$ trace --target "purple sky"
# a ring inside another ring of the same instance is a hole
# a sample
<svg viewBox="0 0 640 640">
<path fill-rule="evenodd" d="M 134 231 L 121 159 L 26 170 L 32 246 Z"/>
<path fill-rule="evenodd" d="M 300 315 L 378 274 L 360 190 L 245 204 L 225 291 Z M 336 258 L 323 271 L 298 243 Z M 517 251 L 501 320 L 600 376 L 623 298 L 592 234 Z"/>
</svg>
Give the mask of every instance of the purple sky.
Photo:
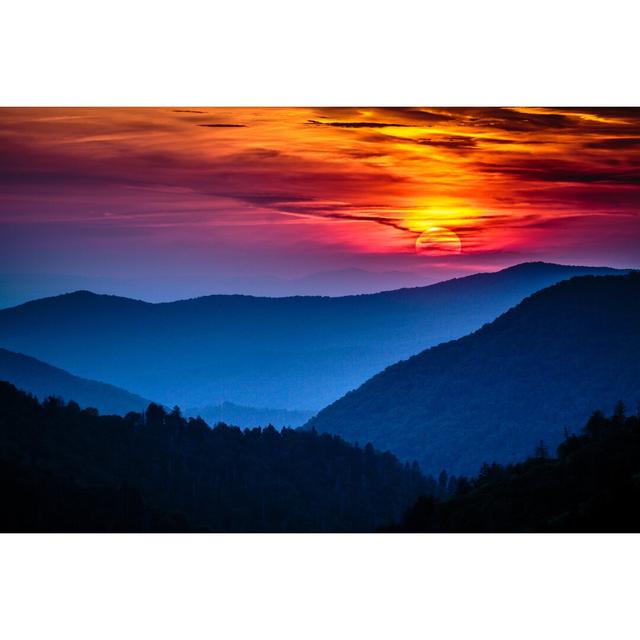
<svg viewBox="0 0 640 640">
<path fill-rule="evenodd" d="M 217 292 L 274 295 L 321 293 L 334 295 L 416 285 L 531 260 L 640 268 L 640 109 L 412 108 L 136 108 L 6 108 L 0 110 L 0 306 L 80 288 L 160 301 Z"/>
</svg>

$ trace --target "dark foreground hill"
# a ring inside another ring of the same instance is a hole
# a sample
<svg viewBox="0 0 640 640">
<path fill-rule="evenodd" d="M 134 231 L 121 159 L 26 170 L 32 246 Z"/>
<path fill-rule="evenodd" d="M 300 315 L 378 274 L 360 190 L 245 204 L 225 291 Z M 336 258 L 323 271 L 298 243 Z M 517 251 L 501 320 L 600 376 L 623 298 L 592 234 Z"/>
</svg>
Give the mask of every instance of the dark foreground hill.
<svg viewBox="0 0 640 640">
<path fill-rule="evenodd" d="M 524 462 L 505 466 L 494 464 L 484 466 L 479 476 L 471 481 L 459 481 L 456 494 L 445 500 L 422 496 L 405 514 L 400 522 L 385 530 L 402 532 L 640 532 L 640 415 L 626 417 L 620 404 L 613 416 L 606 419 L 601 412 L 594 413 L 579 436 L 571 435 L 559 445 L 557 458 L 549 458 L 544 447 L 540 445 L 536 454 Z"/>
<path fill-rule="evenodd" d="M 273 428 L 244 430 L 220 424 L 212 430 L 200 419 L 183 419 L 177 410 L 167 414 L 163 408 L 152 403 L 144 414 L 131 413 L 124 417 L 99 415 L 94 409 L 81 410 L 77 404 L 51 399 L 41 403 L 5 382 L 0 382 L 0 496 L 4 499 L 0 517 L 0 531 L 153 531 L 200 530 L 234 532 L 331 532 L 370 531 L 397 518 L 419 495 L 435 491 L 435 483 L 421 475 L 416 466 L 402 465 L 392 454 L 376 452 L 371 445 L 358 449 L 338 437 L 288 429 L 278 432 Z"/>
<path fill-rule="evenodd" d="M 593 408 L 613 406 L 620 399 L 633 406 L 640 400 L 640 273 L 625 276 L 579 277 L 540 291 L 472 335 L 433 348 L 389 368 L 325 409 L 307 424 L 321 431 L 336 433 L 350 441 L 371 442 L 377 447 L 388 448 L 401 458 L 418 459 L 423 469 L 432 472 L 442 469 L 457 473 L 476 473 L 484 461 L 508 462 L 524 458 L 541 439 L 554 448 L 563 437 L 563 429 L 576 430 L 586 419 Z"/>
<path fill-rule="evenodd" d="M 194 406 L 217 405 L 226 401 L 245 406 L 317 411 L 387 366 L 438 343 L 463 336 L 481 326 L 537 290 L 564 279 L 587 273 L 608 273 L 613 270 L 531 263 L 494 273 L 478 274 L 429 286 L 374 294 L 335 298 L 321 297 L 265 298 L 219 295 L 162 304 L 151 304 L 124 298 L 81 292 L 44 299 L 0 311 L 0 346 L 41 359 L 76 375 L 108 382 L 168 405 Z"/>
<path fill-rule="evenodd" d="M 183 516 L 167 513 L 145 504 L 136 490 L 124 486 L 117 488 L 83 486 L 63 475 L 57 475 L 30 465 L 0 458 L 0 497 L 3 507 L 3 513 L 0 517 L 0 531 L 14 533 L 147 533 L 164 532 L 169 533 L 196 532 Z"/>
<path fill-rule="evenodd" d="M 148 400 L 112 385 L 78 377 L 56 367 L 47 364 L 34 358 L 0 348 L 0 380 L 6 380 L 41 399 L 51 396 L 60 397 L 67 400 L 73 399 L 82 407 L 95 407 L 102 413 L 123 415 L 131 411 L 141 411 L 149 404 Z"/>
</svg>

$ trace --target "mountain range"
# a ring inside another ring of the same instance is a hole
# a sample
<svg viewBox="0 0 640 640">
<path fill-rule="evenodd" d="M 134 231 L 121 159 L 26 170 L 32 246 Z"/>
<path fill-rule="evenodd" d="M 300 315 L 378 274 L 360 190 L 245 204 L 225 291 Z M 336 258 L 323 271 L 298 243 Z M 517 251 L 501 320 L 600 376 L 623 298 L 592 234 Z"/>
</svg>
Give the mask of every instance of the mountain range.
<svg viewBox="0 0 640 640">
<path fill-rule="evenodd" d="M 104 381 L 169 406 L 215 406 L 225 402 L 252 407 L 277 407 L 298 411 L 317 411 L 388 366 L 432 346 L 469 334 L 539 289 L 578 275 L 617 273 L 613 269 L 528 263 L 493 273 L 483 273 L 427 286 L 358 296 L 266 298 L 235 295 L 217 295 L 168 303 L 152 303 L 83 291 L 33 301 L 0 311 L 0 344 L 7 349 L 31 356 L 85 378 Z"/>
<path fill-rule="evenodd" d="M 41 400 L 51 395 L 76 402 L 83 408 L 96 408 L 102 413 L 123 415 L 130 411 L 142 411 L 148 406 L 149 401 L 139 396 L 112 385 L 76 376 L 34 358 L 0 348 L 0 380 L 11 381 L 15 386 L 32 394 Z"/>
<path fill-rule="evenodd" d="M 11 381 L 16 387 L 33 395 L 41 400 L 51 396 L 58 397 L 66 401 L 74 400 L 83 408 L 95 408 L 104 414 L 124 415 L 131 411 L 141 411 L 149 405 L 150 401 L 113 385 L 75 376 L 66 371 L 31 357 L 0 348 L 0 380 Z M 188 408 L 184 412 L 186 416 L 200 417 L 213 425 L 221 422 L 247 428 L 271 424 L 277 427 L 299 427 L 312 417 L 312 412 L 279 410 L 280 409 L 246 407 L 227 402 L 220 405 Z"/>
<path fill-rule="evenodd" d="M 539 291 L 471 335 L 430 348 L 383 371 L 317 414 L 307 425 L 321 432 L 331 432 L 351 441 L 370 442 L 379 449 L 389 449 L 403 459 L 418 459 L 425 472 L 476 473 L 483 463 L 508 463 L 528 456 L 542 440 L 552 450 L 566 434 L 579 429 L 594 409 L 610 410 L 619 399 L 635 410 L 640 398 L 640 273 L 631 273 L 623 276 L 577 277 Z"/>
<path fill-rule="evenodd" d="M 151 302 L 164 302 L 213 294 L 237 294 L 276 297 L 307 296 L 340 296 L 379 292 L 398 288 L 422 286 L 432 283 L 434 279 L 409 271 L 388 270 L 384 271 L 371 271 L 359 268 L 345 268 L 311 273 L 302 277 L 288 278 L 267 275 L 247 276 L 227 276 L 220 274 L 209 274 L 206 278 L 174 274 L 138 277 L 130 274 L 127 278 L 87 276 L 59 273 L 0 273 L 0 308 L 12 307 L 30 300 L 81 290 L 89 290 L 99 293 L 107 293 L 132 298 L 139 298 Z"/>
</svg>

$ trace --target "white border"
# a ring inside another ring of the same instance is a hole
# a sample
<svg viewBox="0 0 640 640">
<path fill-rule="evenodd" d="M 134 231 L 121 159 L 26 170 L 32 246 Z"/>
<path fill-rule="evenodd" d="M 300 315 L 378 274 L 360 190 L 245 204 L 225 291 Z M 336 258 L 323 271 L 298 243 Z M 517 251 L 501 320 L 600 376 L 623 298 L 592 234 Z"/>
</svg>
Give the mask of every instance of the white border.
<svg viewBox="0 0 640 640">
<path fill-rule="evenodd" d="M 541 0 L 529 3 L 507 0 L 437 2 L 358 0 L 288 0 L 219 2 L 184 0 L 179 3 L 145 0 L 112 0 L 108 3 L 83 0 L 23 0 L 3 5 L 0 32 L 1 87 L 0 104 L 44 106 L 189 105 L 193 106 L 332 105 L 505 105 L 638 105 L 636 4 L 626 0 L 599 1 Z"/>
<path fill-rule="evenodd" d="M 14 105 L 290 105 L 640 105 L 637 60 L 637 20 L 634 3 L 614 0 L 608 2 L 539 0 L 535 3 L 496 0 L 444 2 L 306 1 L 162 2 L 119 0 L 109 2 L 24 0 L 3 5 L 0 22 L 0 105 Z M 9 639 L 198 638 L 360 638 L 563 638 L 632 638 L 637 636 L 636 585 L 639 569 L 638 536 L 370 536 L 0 536 L 0 635 Z"/>
<path fill-rule="evenodd" d="M 564 638 L 633 640 L 637 638 L 637 579 L 640 563 L 636 536 L 525 536 L 315 535 L 87 536 L 5 536 L 0 540 L 1 598 L 0 634 L 12 640 L 39 638 L 74 640 L 165 638 L 284 639 L 435 638 L 439 640 Z"/>
</svg>

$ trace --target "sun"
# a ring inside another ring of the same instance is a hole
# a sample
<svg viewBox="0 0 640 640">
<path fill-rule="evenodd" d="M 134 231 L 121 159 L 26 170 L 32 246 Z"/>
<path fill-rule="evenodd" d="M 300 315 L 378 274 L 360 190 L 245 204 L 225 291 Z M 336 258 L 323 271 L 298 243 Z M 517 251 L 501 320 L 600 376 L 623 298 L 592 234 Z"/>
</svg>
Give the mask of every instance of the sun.
<svg viewBox="0 0 640 640">
<path fill-rule="evenodd" d="M 416 240 L 415 247 L 415 252 L 422 255 L 437 256 L 453 255 L 462 253 L 462 244 L 458 235 L 453 231 L 445 227 L 433 226 L 424 231 Z"/>
</svg>

